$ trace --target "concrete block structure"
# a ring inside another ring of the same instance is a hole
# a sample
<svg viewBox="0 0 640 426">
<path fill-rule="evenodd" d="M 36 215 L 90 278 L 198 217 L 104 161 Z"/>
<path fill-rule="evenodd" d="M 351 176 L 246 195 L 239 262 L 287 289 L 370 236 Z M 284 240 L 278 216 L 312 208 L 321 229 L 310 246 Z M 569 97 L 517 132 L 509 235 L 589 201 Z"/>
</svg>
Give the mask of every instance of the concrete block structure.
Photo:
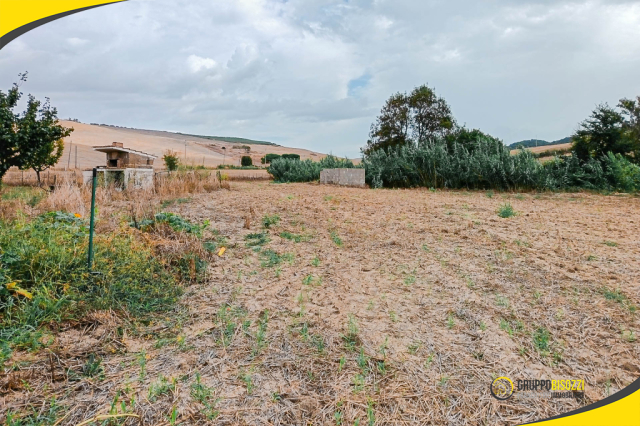
<svg viewBox="0 0 640 426">
<path fill-rule="evenodd" d="M 121 142 L 113 142 L 112 145 L 104 146 L 95 146 L 94 150 L 106 153 L 106 166 L 99 166 L 97 169 L 97 176 L 99 184 L 104 185 L 114 185 L 122 189 L 129 188 L 149 188 L 153 187 L 154 181 L 153 161 L 158 157 L 143 152 L 125 148 Z M 83 171 L 83 182 L 90 183 L 92 179 L 92 170 Z"/>
<path fill-rule="evenodd" d="M 320 172 L 320 184 L 331 184 L 344 186 L 363 187 L 365 186 L 365 170 L 361 168 L 339 168 L 335 169 L 325 169 Z"/>
</svg>

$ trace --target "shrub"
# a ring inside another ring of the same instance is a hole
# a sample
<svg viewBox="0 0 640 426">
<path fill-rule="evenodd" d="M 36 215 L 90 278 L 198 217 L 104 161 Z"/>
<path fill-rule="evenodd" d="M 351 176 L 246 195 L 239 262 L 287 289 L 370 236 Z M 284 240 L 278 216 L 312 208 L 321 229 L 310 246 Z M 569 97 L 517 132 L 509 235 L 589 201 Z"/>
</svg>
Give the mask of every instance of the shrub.
<svg viewBox="0 0 640 426">
<path fill-rule="evenodd" d="M 174 171 L 178 170 L 179 164 L 179 159 L 176 153 L 169 151 L 163 156 L 163 160 L 166 166 L 169 171 Z"/>
<path fill-rule="evenodd" d="M 272 163 L 275 160 L 281 158 L 281 156 L 277 154 L 269 153 L 271 154 L 266 154 L 265 157 L 262 157 L 265 159 L 265 163 L 268 164 Z"/>
<path fill-rule="evenodd" d="M 593 158 L 583 161 L 574 156 L 557 157 L 543 164 L 538 162 L 534 154 L 527 150 L 521 150 L 514 156 L 499 140 L 478 133 L 473 144 L 466 139 L 464 144 L 459 144 L 456 140 L 437 138 L 386 150 L 378 150 L 365 155 L 363 162 L 366 172 L 366 181 L 373 187 L 413 187 L 502 190 L 514 191 L 531 189 L 544 190 L 573 190 L 577 189 L 610 190 L 632 192 L 640 190 L 640 168 L 619 154 L 608 154 L 600 159 Z"/>
<path fill-rule="evenodd" d="M 249 156 L 242 156 L 241 159 L 241 166 L 246 167 L 251 166 L 253 165 L 252 160 L 253 159 Z"/>
<path fill-rule="evenodd" d="M 498 210 L 498 215 L 502 218 L 508 218 L 516 215 L 517 214 L 513 208 L 510 203 L 506 203 L 502 205 L 501 205 Z"/>
<path fill-rule="evenodd" d="M 331 155 L 328 156 L 317 162 L 312 161 L 309 159 L 303 161 L 283 158 L 277 159 L 273 161 L 267 170 L 274 178 L 276 182 L 308 182 L 320 179 L 320 171 L 324 169 L 335 168 L 355 168 L 354 164 L 349 159 L 341 159 Z"/>
<path fill-rule="evenodd" d="M 282 158 L 286 159 L 299 160 L 300 160 L 300 155 L 298 154 L 284 154 L 283 153 Z"/>
<path fill-rule="evenodd" d="M 275 215 L 271 216 L 267 215 L 264 216 L 262 220 L 263 226 L 266 228 L 270 228 L 271 225 L 276 225 L 279 223 L 280 219 L 279 215 Z"/>
</svg>

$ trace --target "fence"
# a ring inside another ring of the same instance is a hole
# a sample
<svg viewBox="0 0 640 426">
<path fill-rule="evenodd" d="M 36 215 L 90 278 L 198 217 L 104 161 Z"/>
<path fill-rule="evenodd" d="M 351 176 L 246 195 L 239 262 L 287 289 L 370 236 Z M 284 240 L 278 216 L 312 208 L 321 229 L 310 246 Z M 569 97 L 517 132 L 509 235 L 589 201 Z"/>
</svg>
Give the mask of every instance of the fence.
<svg viewBox="0 0 640 426">
<path fill-rule="evenodd" d="M 56 183 L 69 180 L 77 182 L 80 184 L 82 183 L 82 170 L 60 170 L 50 169 L 40 173 L 41 180 L 41 184 L 45 186 L 54 186 Z M 15 170 L 9 170 L 2 179 L 2 184 L 10 186 L 34 186 L 38 184 L 37 175 L 34 171 L 30 170 L 25 171 Z"/>
</svg>

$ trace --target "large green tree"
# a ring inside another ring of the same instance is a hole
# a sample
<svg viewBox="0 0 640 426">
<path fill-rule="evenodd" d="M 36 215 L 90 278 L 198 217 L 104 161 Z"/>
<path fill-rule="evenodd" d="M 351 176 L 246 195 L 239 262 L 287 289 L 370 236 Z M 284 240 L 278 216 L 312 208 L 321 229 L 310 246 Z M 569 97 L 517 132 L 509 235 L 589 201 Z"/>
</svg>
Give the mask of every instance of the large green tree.
<svg viewBox="0 0 640 426">
<path fill-rule="evenodd" d="M 14 111 L 22 94 L 19 89 L 19 84 L 15 83 L 6 94 L 0 91 L 0 181 L 9 169 L 14 166 L 24 169 L 33 169 L 36 173 L 40 183 L 40 172 L 56 164 L 62 154 L 64 137 L 68 136 L 74 129 L 61 126 L 57 118 L 57 110 L 51 107 L 48 97 L 44 104 L 29 95 L 26 112 L 17 115 Z M 20 74 L 20 81 L 25 82 L 27 78 L 27 73 Z"/>
<path fill-rule="evenodd" d="M 622 114 L 625 118 L 625 121 L 623 125 L 624 134 L 623 136 L 627 141 L 630 146 L 632 156 L 631 160 L 639 164 L 640 164 L 640 95 L 635 100 L 631 99 L 621 99 L 618 107 L 622 110 Z"/>
<path fill-rule="evenodd" d="M 426 85 L 417 87 L 408 95 L 404 93 L 396 93 L 387 100 L 375 122 L 371 126 L 369 138 L 363 152 L 367 154 L 379 149 L 387 149 L 391 147 L 401 146 L 435 137 L 448 135 L 457 127 L 450 108 L 444 99 L 437 96 L 434 90 Z"/>
<path fill-rule="evenodd" d="M 0 184 L 7 171 L 13 166 L 18 165 L 18 151 L 16 133 L 18 117 L 13 111 L 17 104 L 21 96 L 17 82 L 6 94 L 0 90 Z M 22 82 L 27 77 L 21 75 Z"/>
<path fill-rule="evenodd" d="M 634 150 L 634 143 L 628 134 L 628 122 L 623 115 L 615 109 L 606 104 L 601 104 L 594 110 L 589 118 L 580 123 L 580 127 L 572 137 L 573 143 L 572 150 L 574 155 L 582 161 L 588 161 L 590 158 L 601 159 L 610 152 L 614 154 L 620 154 L 628 158 L 633 157 L 630 155 Z"/>
<path fill-rule="evenodd" d="M 40 176 L 41 172 L 57 164 L 63 152 L 64 147 L 63 138 L 69 136 L 74 128 L 67 128 L 59 124 L 56 108 L 51 107 L 49 99 L 45 98 L 44 105 L 30 94 L 26 110 L 19 119 L 17 135 L 19 155 L 19 165 L 22 170 L 33 169 L 36 173 L 38 182 L 41 182 Z"/>
</svg>

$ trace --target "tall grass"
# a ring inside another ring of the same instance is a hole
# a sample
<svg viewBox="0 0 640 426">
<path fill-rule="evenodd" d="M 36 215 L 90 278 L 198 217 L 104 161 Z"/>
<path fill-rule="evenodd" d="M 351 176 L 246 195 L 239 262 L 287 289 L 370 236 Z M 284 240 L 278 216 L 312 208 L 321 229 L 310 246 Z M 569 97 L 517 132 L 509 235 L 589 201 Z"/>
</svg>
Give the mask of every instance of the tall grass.
<svg viewBox="0 0 640 426">
<path fill-rule="evenodd" d="M 576 157 L 558 157 L 544 164 L 540 163 L 530 151 L 522 150 L 514 155 L 497 139 L 480 136 L 471 144 L 448 143 L 441 139 L 433 139 L 386 150 L 377 150 L 364 157 L 363 162 L 366 172 L 366 181 L 373 187 L 414 187 L 519 190 L 533 189 L 544 190 L 591 189 L 633 192 L 640 190 L 640 168 L 619 155 L 610 154 L 599 160 L 592 159 L 582 164 Z"/>
</svg>

